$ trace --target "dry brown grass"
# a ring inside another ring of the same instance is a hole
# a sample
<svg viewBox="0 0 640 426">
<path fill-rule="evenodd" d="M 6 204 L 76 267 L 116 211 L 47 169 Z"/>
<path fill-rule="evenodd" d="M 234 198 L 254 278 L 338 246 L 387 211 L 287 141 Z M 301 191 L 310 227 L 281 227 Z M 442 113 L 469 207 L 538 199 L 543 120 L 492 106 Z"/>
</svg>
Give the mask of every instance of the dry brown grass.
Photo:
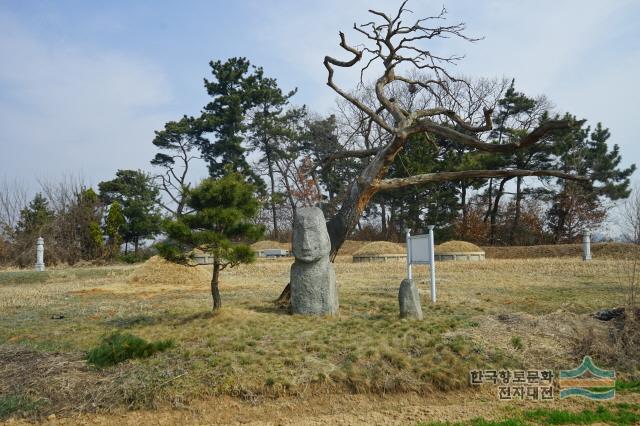
<svg viewBox="0 0 640 426">
<path fill-rule="evenodd" d="M 340 256 L 336 267 L 340 296 L 340 314 L 334 318 L 309 318 L 289 315 L 272 304 L 288 281 L 291 261 L 263 261 L 224 271 L 221 276 L 222 311 L 211 315 L 208 275 L 189 284 L 179 284 L 182 272 L 175 273 L 172 280 L 159 277 L 131 282 L 146 266 L 51 272 L 46 281 L 37 281 L 34 276 L 0 275 L 3 308 L 0 317 L 0 394 L 20 394 L 50 402 L 40 413 L 114 409 L 120 407 L 182 406 L 202 397 L 225 395 L 253 401 L 268 397 L 309 394 L 416 392 L 420 394 L 466 388 L 469 368 L 574 366 L 576 355 L 571 348 L 573 329 L 594 327 L 597 340 L 602 337 L 590 312 L 620 304 L 625 294 L 616 277 L 626 261 L 599 259 L 587 263 L 574 259 L 489 260 L 475 263 L 437 262 L 439 301 L 435 306 L 428 302 L 427 268 L 420 266 L 413 270 L 423 298 L 424 322 L 403 321 L 398 318 L 397 291 L 406 269 L 402 263 L 372 264 L 350 263 L 347 256 Z M 174 339 L 176 348 L 145 360 L 130 361 L 106 370 L 89 369 L 81 360 L 83 353 L 95 345 L 103 334 L 123 329 L 148 340 Z M 523 349 L 513 348 L 511 338 L 521 337 Z M 53 313 L 65 314 L 62 320 L 50 319 Z M 64 390 L 59 397 L 55 393 L 60 386 Z"/>
<path fill-rule="evenodd" d="M 406 250 L 398 244 L 390 242 L 384 241 L 374 241 L 376 242 L 371 242 L 364 245 L 359 249 L 352 254 L 355 256 L 384 255 L 385 254 L 406 254 Z"/>
<path fill-rule="evenodd" d="M 463 241 L 452 240 L 436 246 L 434 251 L 437 253 L 448 253 L 471 252 L 480 252 L 485 251 L 475 244 Z"/>
</svg>

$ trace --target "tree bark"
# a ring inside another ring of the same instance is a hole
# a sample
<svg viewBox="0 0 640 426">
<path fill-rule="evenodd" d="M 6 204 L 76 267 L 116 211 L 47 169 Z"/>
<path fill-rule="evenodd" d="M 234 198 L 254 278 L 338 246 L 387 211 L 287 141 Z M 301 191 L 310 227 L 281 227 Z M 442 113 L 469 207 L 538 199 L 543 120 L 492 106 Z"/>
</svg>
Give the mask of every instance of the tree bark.
<svg viewBox="0 0 640 426">
<path fill-rule="evenodd" d="M 499 208 L 499 203 L 501 198 L 504 193 L 504 187 L 507 181 L 509 181 L 513 177 L 508 177 L 501 180 L 499 187 L 494 200 L 493 208 L 491 209 L 490 220 L 490 244 L 493 245 L 495 244 L 495 231 L 497 219 L 497 216 Z"/>
<path fill-rule="evenodd" d="M 396 136 L 390 144 L 380 150 L 363 171 L 351 184 L 348 189 L 347 194 L 339 210 L 332 219 L 328 220 L 327 227 L 331 242 L 330 260 L 334 261 L 338 251 L 349 233 L 357 224 L 364 210 L 375 193 L 382 189 L 378 186 L 398 152 L 402 149 L 407 139 Z"/>
<path fill-rule="evenodd" d="M 485 214 L 483 222 L 486 223 L 489 218 L 492 207 L 493 187 L 493 179 L 490 179 L 489 182 L 488 191 L 488 195 L 487 210 Z"/>
<path fill-rule="evenodd" d="M 381 231 L 382 235 L 386 238 L 387 232 L 386 210 L 386 206 L 384 201 L 383 200 L 380 204 L 381 208 L 381 212 L 382 222 Z"/>
<path fill-rule="evenodd" d="M 461 184 L 461 198 L 462 220 L 462 231 L 461 238 L 464 239 L 466 238 L 468 223 L 468 209 L 466 201 L 467 186 L 464 181 Z"/>
<path fill-rule="evenodd" d="M 516 232 L 518 228 L 521 212 L 521 208 L 522 192 L 521 188 L 522 184 L 522 176 L 517 178 L 516 190 L 515 211 L 512 226 L 510 232 L 509 240 L 509 244 L 513 244 L 515 237 Z"/>
<path fill-rule="evenodd" d="M 219 291 L 219 281 L 220 263 L 216 260 L 214 260 L 213 272 L 211 282 L 211 291 L 213 302 L 213 310 L 216 310 L 222 307 L 220 292 Z"/>
<path fill-rule="evenodd" d="M 275 240 L 279 242 L 279 237 L 277 221 L 277 211 L 275 202 L 274 198 L 275 188 L 275 180 L 273 166 L 271 156 L 271 151 L 269 146 L 266 142 L 264 143 L 265 149 L 265 153 L 267 161 L 268 167 L 268 172 L 270 181 L 271 197 L 270 196 L 272 214 L 273 226 L 273 235 Z"/>
</svg>

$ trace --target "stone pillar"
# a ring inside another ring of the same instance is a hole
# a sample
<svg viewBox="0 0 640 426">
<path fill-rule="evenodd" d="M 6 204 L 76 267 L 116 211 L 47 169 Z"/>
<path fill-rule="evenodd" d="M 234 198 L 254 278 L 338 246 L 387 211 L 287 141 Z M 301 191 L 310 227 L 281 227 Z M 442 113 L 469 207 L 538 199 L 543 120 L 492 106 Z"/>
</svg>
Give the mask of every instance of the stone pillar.
<svg viewBox="0 0 640 426">
<path fill-rule="evenodd" d="M 398 296 L 400 308 L 400 318 L 423 319 L 423 314 L 422 312 L 420 298 L 418 289 L 413 279 L 404 279 L 401 283 Z"/>
<path fill-rule="evenodd" d="M 591 235 L 590 231 L 585 228 L 582 232 L 583 242 L 583 261 L 588 261 L 592 259 L 591 255 L 590 246 L 591 241 L 590 240 L 590 235 Z"/>
<path fill-rule="evenodd" d="M 35 270 L 41 272 L 45 270 L 44 257 L 44 241 L 42 237 L 38 237 L 36 244 L 36 259 Z"/>
<path fill-rule="evenodd" d="M 292 313 L 308 315 L 335 315 L 338 311 L 338 299 L 334 266 L 329 260 L 331 245 L 322 209 L 315 207 L 297 209 L 293 225 L 293 237 L 292 250 L 295 260 L 290 271 L 291 305 Z"/>
</svg>

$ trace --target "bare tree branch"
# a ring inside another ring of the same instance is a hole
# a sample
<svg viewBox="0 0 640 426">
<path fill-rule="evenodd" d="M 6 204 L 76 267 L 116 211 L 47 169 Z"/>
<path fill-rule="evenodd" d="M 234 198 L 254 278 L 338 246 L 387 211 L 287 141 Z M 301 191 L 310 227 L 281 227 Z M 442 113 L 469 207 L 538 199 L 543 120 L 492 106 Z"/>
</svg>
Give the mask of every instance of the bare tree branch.
<svg viewBox="0 0 640 426">
<path fill-rule="evenodd" d="M 350 67 L 360 61 L 363 53 L 354 48 L 349 46 L 346 42 L 344 33 L 340 32 L 340 46 L 349 52 L 354 54 L 354 58 L 349 61 L 341 61 L 325 55 L 324 65 L 328 71 L 328 76 L 327 85 L 344 98 L 355 105 L 370 116 L 376 123 L 390 132 L 394 131 L 382 118 L 371 109 L 354 97 L 341 89 L 334 83 L 333 78 L 334 71 L 332 65 L 343 67 Z"/>
<path fill-rule="evenodd" d="M 370 149 L 355 150 L 345 151 L 341 151 L 330 154 L 326 156 L 322 159 L 322 163 L 326 165 L 331 162 L 338 159 L 349 158 L 364 158 L 372 156 L 377 154 L 380 150 L 380 148 L 372 148 Z"/>
<path fill-rule="evenodd" d="M 440 172 L 416 175 L 405 178 L 399 178 L 385 179 L 380 181 L 374 185 L 376 189 L 381 190 L 397 189 L 409 186 L 420 185 L 425 183 L 479 178 L 515 177 L 522 176 L 550 176 L 579 181 L 587 181 L 588 177 L 575 175 L 556 170 L 510 170 L 472 170 L 449 172 Z"/>
<path fill-rule="evenodd" d="M 546 121 L 529 134 L 523 138 L 517 143 L 497 144 L 489 143 L 482 141 L 478 137 L 460 132 L 450 127 L 440 124 L 428 119 L 423 119 L 413 126 L 405 131 L 409 134 L 413 134 L 425 132 L 429 132 L 450 139 L 466 146 L 472 148 L 482 151 L 496 153 L 508 153 L 531 146 L 540 140 L 552 131 L 571 128 L 576 125 L 576 122 L 565 120 L 552 120 Z"/>
</svg>

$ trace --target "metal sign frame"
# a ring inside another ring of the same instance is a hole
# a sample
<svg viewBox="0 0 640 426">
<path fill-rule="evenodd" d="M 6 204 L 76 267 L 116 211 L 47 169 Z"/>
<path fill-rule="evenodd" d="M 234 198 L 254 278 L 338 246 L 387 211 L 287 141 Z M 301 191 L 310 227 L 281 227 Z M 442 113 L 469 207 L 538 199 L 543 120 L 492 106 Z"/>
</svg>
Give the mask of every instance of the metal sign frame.
<svg viewBox="0 0 640 426">
<path fill-rule="evenodd" d="M 412 264 L 430 264 L 431 303 L 436 303 L 436 288 L 435 267 L 434 244 L 434 225 L 428 225 L 429 233 L 427 234 L 410 236 L 411 229 L 406 229 L 407 255 L 407 275 L 409 280 L 413 279 L 412 270 Z"/>
</svg>

